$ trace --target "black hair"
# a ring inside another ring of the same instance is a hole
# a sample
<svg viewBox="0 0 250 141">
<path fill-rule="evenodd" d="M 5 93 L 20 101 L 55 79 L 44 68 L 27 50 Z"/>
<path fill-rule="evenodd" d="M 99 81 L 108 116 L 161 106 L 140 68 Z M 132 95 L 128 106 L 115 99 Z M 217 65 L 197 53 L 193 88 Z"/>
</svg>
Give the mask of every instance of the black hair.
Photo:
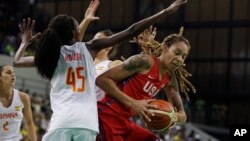
<svg viewBox="0 0 250 141">
<path fill-rule="evenodd" d="M 74 36 L 73 32 L 75 29 L 74 19 L 72 17 L 65 15 L 58 15 L 51 20 L 48 27 L 44 32 L 41 37 L 38 43 L 35 55 L 35 65 L 39 74 L 43 77 L 50 80 L 52 79 L 54 73 L 57 66 L 60 55 L 61 46 L 64 45 L 68 45 L 72 40 Z"/>
</svg>

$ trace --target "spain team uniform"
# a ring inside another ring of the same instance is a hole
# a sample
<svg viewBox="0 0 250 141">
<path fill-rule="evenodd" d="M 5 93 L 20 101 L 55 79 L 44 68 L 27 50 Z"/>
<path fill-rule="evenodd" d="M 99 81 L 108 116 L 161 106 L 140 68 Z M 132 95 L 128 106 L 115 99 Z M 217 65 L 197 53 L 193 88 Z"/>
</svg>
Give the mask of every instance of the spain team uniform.
<svg viewBox="0 0 250 141">
<path fill-rule="evenodd" d="M 141 127 L 129 119 L 136 114 L 133 111 L 122 104 L 107 94 L 102 100 L 98 102 L 98 105 L 100 133 L 98 136 L 97 141 L 156 141 L 157 137 L 148 130 Z M 117 84 L 120 89 L 126 94 L 133 98 L 138 100 L 147 99 L 153 98 L 158 92 L 168 84 L 169 80 L 168 75 L 164 75 L 160 81 L 159 76 L 159 62 L 157 58 L 154 58 L 154 63 L 151 69 L 145 74 L 136 74 L 129 78 L 124 81 Z"/>
<path fill-rule="evenodd" d="M 51 80 L 51 87 L 50 96 L 51 106 L 53 113 L 46 133 L 43 138 L 43 141 L 84 141 L 90 141 L 95 140 L 96 135 L 99 131 L 98 124 L 97 107 L 95 89 L 95 68 L 92 57 L 86 47 L 84 43 L 78 42 L 70 46 L 64 44 L 61 48 L 60 56 L 57 67 Z"/>
<path fill-rule="evenodd" d="M 14 90 L 12 103 L 11 104 L 9 107 L 5 107 L 0 103 L 0 141 L 18 141 L 22 139 L 22 136 L 20 132 L 20 127 L 22 122 L 23 116 L 22 110 L 24 107 L 19 95 L 19 91 L 15 89 L 12 90 Z"/>
<path fill-rule="evenodd" d="M 96 77 L 103 73 L 109 69 L 109 63 L 113 61 L 110 60 L 106 60 L 102 61 L 95 65 L 96 71 Z M 96 87 L 96 91 L 97 101 L 99 101 L 104 97 L 105 93 L 102 89 L 97 86 Z"/>
</svg>

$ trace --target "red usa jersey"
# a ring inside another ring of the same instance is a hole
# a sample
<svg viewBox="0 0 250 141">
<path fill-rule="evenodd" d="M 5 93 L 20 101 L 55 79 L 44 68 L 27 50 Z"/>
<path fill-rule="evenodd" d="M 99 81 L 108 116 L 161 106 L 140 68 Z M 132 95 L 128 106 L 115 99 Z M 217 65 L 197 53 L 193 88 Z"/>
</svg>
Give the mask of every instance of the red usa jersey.
<svg viewBox="0 0 250 141">
<path fill-rule="evenodd" d="M 117 84 L 120 89 L 126 94 L 131 97 L 138 100 L 147 99 L 153 98 L 158 92 L 168 84 L 169 80 L 169 78 L 167 74 L 163 75 L 161 80 L 160 81 L 159 68 L 159 62 L 157 58 L 154 58 L 154 63 L 151 69 L 145 74 L 136 74 L 122 82 Z M 101 112 L 103 108 L 110 108 L 115 112 L 119 113 L 119 115 L 121 115 L 129 117 L 135 114 L 129 109 L 125 106 L 107 94 L 103 100 L 99 102 L 98 103 L 98 107 Z"/>
</svg>

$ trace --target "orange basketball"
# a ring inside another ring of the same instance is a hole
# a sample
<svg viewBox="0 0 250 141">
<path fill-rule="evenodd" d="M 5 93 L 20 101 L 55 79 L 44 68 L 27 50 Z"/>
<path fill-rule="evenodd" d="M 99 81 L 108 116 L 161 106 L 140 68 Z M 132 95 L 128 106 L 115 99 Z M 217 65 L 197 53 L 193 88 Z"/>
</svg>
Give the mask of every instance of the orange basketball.
<svg viewBox="0 0 250 141">
<path fill-rule="evenodd" d="M 173 119 L 174 119 L 175 112 L 173 107 L 169 102 L 162 100 L 155 100 L 150 102 L 149 103 L 149 104 L 158 106 L 157 107 L 157 109 L 151 109 L 151 110 L 154 114 L 154 116 L 148 115 L 151 119 L 151 121 L 146 121 L 148 127 L 154 131 L 156 131 L 160 132 L 168 130 L 168 128 L 172 126 L 174 123 Z"/>
</svg>

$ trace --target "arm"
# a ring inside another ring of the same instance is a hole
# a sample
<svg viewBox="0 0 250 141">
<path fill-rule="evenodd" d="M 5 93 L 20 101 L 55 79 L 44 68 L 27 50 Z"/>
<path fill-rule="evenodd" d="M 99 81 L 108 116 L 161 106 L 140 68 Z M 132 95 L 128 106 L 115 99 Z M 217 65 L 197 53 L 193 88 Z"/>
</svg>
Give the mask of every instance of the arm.
<svg viewBox="0 0 250 141">
<path fill-rule="evenodd" d="M 27 47 L 42 34 L 40 33 L 38 33 L 33 36 L 32 34 L 35 23 L 35 20 L 31 20 L 29 17 L 26 23 L 26 21 L 24 18 L 22 24 L 19 24 L 19 28 L 21 32 L 21 36 L 22 42 L 19 47 L 19 48 L 16 53 L 14 57 L 14 60 L 13 65 L 16 67 L 34 67 L 34 56 L 28 56 L 24 57 L 24 53 Z"/>
<path fill-rule="evenodd" d="M 97 52 L 104 48 L 112 46 L 131 37 L 138 35 L 140 33 L 148 27 L 153 24 L 157 21 L 171 14 L 177 10 L 180 6 L 184 5 L 187 1 L 188 0 L 175 0 L 169 7 L 161 11 L 152 16 L 142 20 L 132 25 L 128 28 L 112 36 L 106 38 L 96 39 L 90 41 L 86 43 L 86 45 L 91 53 L 94 58 L 96 53 Z"/>
<path fill-rule="evenodd" d="M 121 60 L 115 60 L 111 62 L 110 62 L 108 66 L 108 68 L 110 68 L 114 67 L 123 63 Z"/>
<path fill-rule="evenodd" d="M 152 57 L 148 55 L 144 55 L 140 54 L 141 55 L 136 55 L 131 57 L 123 63 L 117 66 L 110 69 L 104 73 L 97 77 L 96 84 L 98 86 L 108 93 L 109 95 L 117 100 L 124 105 L 130 108 L 136 113 L 141 116 L 145 117 L 148 120 L 150 120 L 146 113 L 150 113 L 151 112 L 147 109 L 150 108 L 155 108 L 155 107 L 148 104 L 147 103 L 151 100 L 136 100 L 129 96 L 119 89 L 115 82 L 118 82 L 123 80 L 137 73 L 145 73 L 152 67 L 153 61 Z"/>
<path fill-rule="evenodd" d="M 185 123 L 187 119 L 187 117 L 184 109 L 183 104 L 179 91 L 178 83 L 176 77 L 174 73 L 171 73 L 171 80 L 168 86 L 167 85 L 164 89 L 166 93 L 168 100 L 177 110 L 177 122 L 180 123 Z"/>
<path fill-rule="evenodd" d="M 80 32 L 80 40 L 82 40 L 87 27 L 88 27 L 88 26 L 90 22 L 95 20 L 99 20 L 99 17 L 96 17 L 94 16 L 97 9 L 99 5 L 99 0 L 93 0 L 95 1 L 91 1 L 88 8 L 87 9 L 85 13 L 85 17 L 82 21 L 79 26 Z"/>
<path fill-rule="evenodd" d="M 28 95 L 24 93 L 20 93 L 20 95 L 22 102 L 24 105 L 23 114 L 24 112 L 24 117 L 26 128 L 28 132 L 28 134 L 30 141 L 37 141 L 37 137 L 35 128 L 33 120 L 31 108 L 30 99 Z"/>
</svg>

